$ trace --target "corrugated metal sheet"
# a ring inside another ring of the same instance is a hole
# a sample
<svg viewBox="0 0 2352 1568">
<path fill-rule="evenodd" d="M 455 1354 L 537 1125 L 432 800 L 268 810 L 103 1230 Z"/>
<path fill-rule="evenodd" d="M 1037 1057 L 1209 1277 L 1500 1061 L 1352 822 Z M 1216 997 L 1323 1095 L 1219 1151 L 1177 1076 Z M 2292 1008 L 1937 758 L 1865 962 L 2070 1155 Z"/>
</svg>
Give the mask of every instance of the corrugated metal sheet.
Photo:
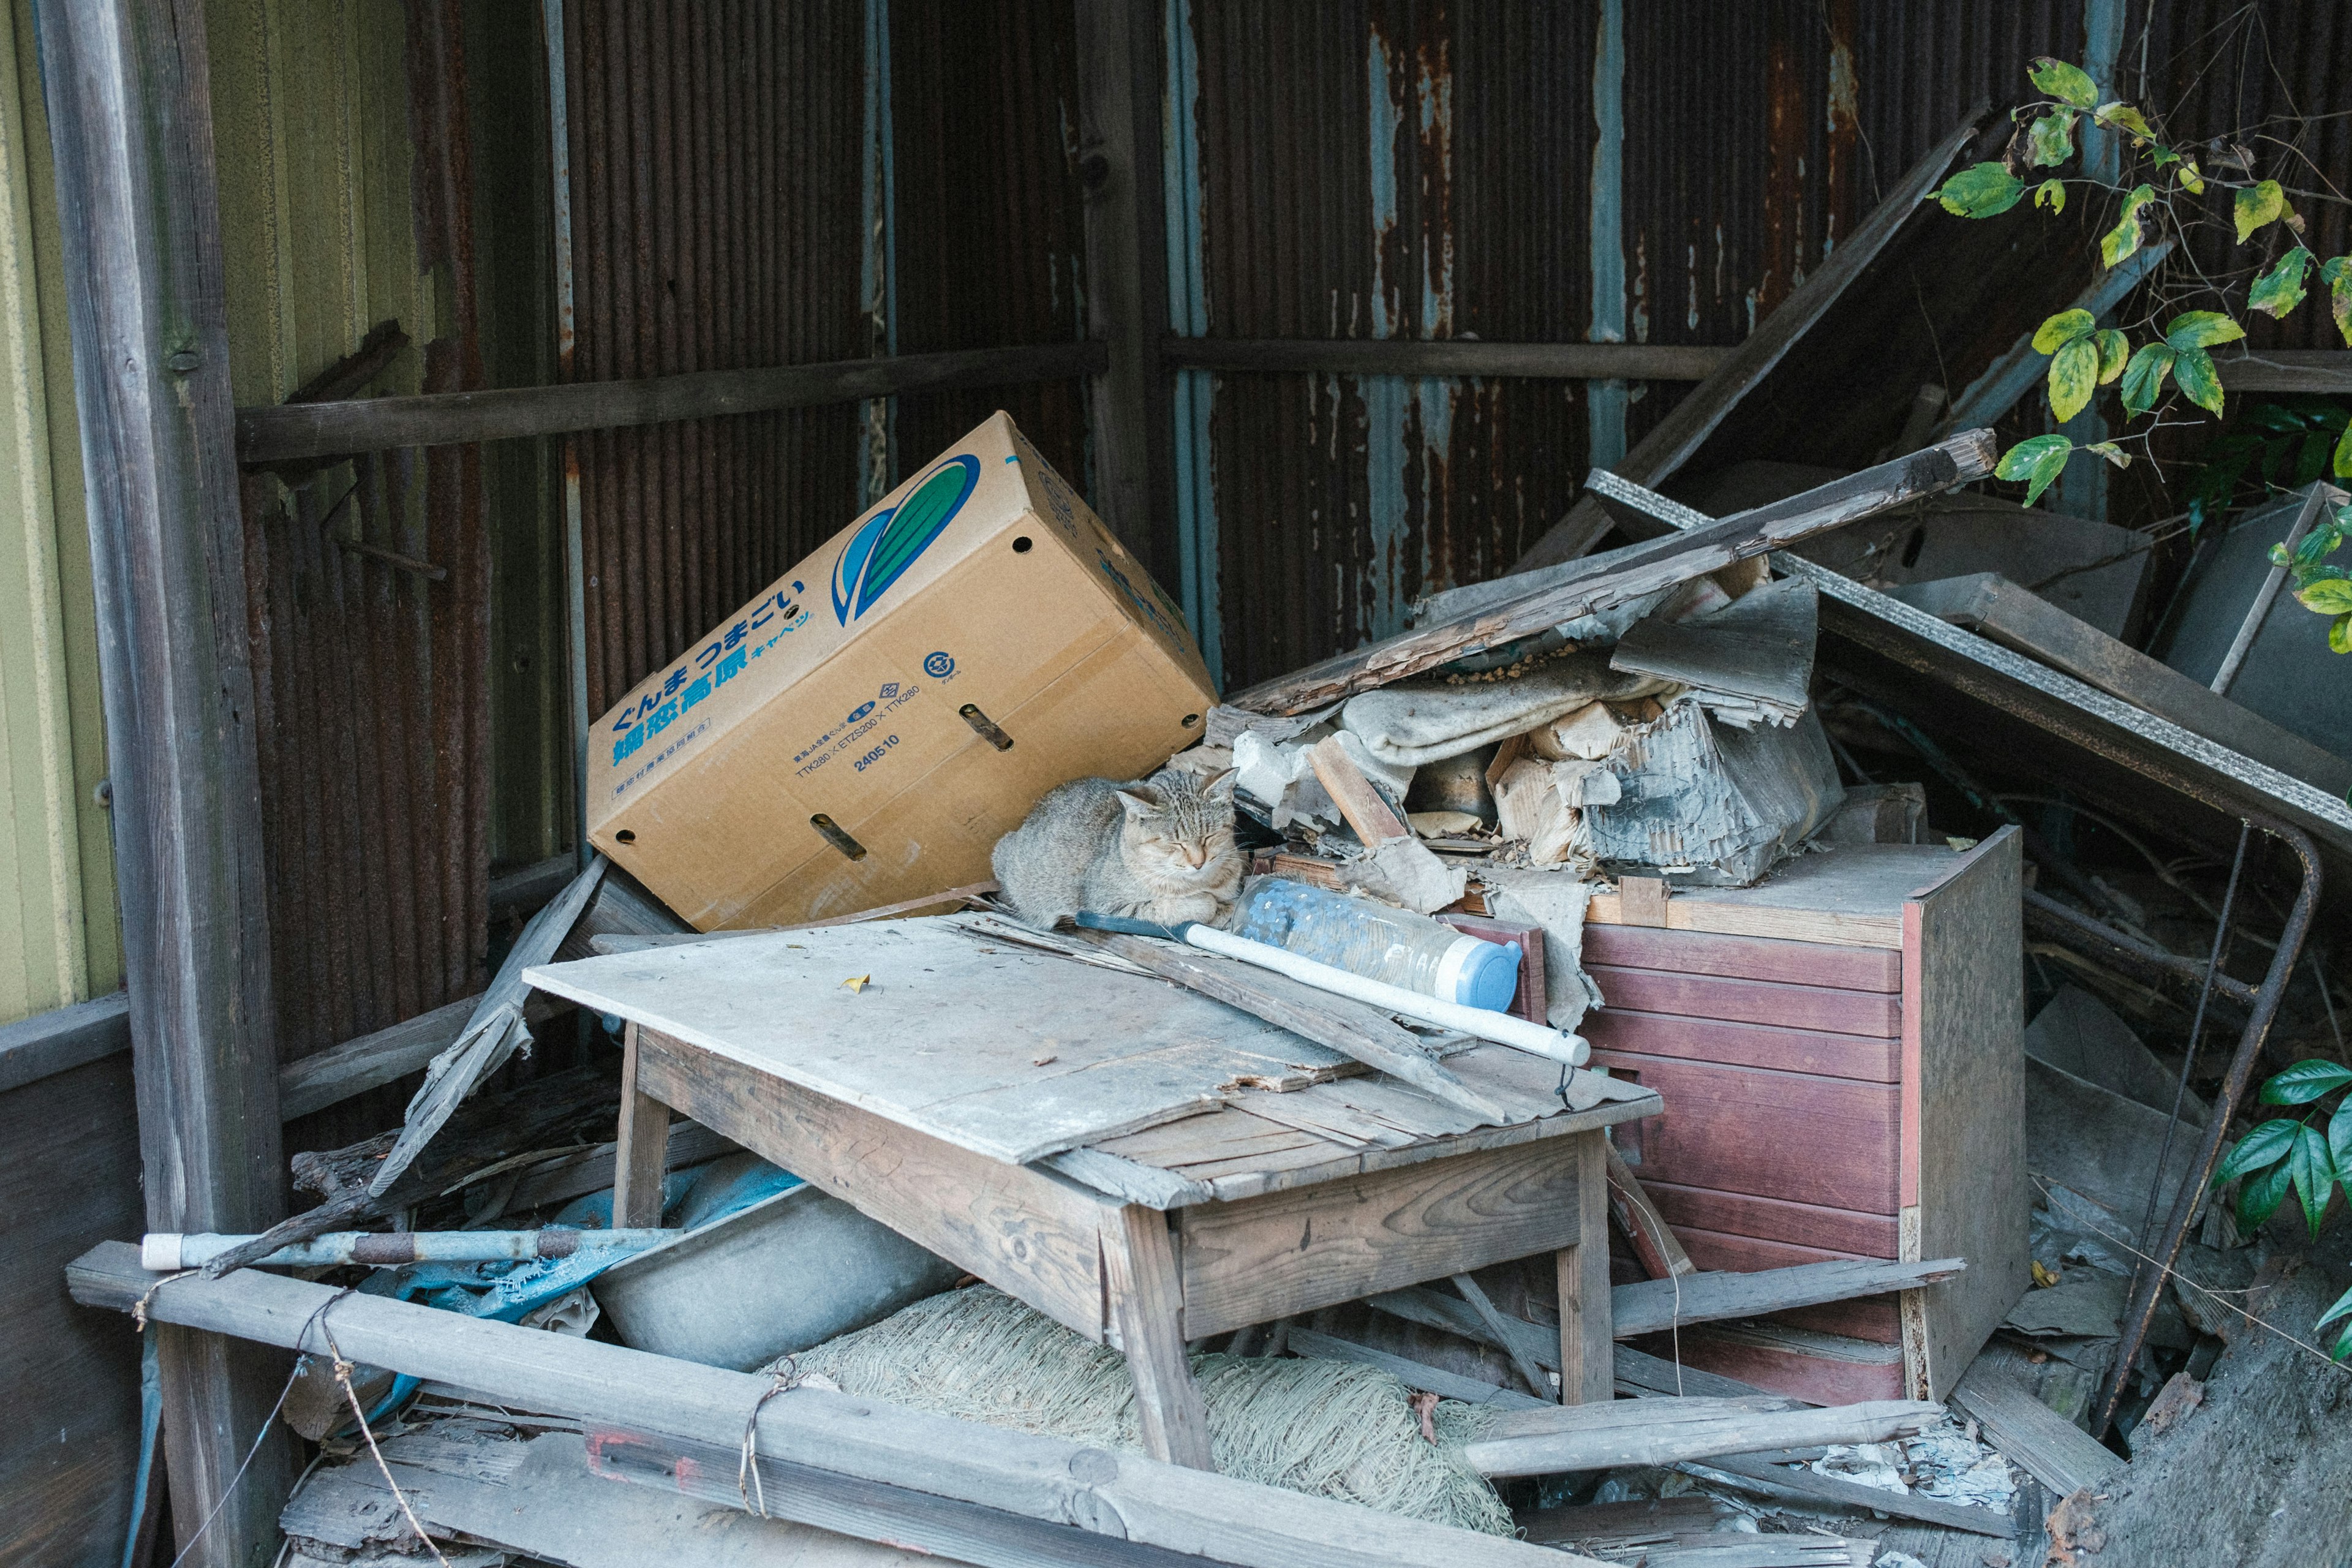
<svg viewBox="0 0 2352 1568">
<path fill-rule="evenodd" d="M 0 15 L 0 516 L 7 520 L 0 552 L 0 1022 L 10 1022 L 116 988 L 121 981 L 120 943 L 106 816 L 93 795 L 105 766 L 82 476 L 63 295 L 52 167 L 28 0 L 19 0 Z"/>
<path fill-rule="evenodd" d="M 487 557 L 479 454 L 472 447 L 394 453 L 330 468 L 289 488 L 267 475 L 246 483 L 248 579 L 280 1058 L 292 1059 L 468 994 L 484 980 L 488 869 Z M 214 0 L 208 10 L 233 381 L 238 404 L 275 403 L 351 353 L 379 321 L 397 321 L 413 342 L 371 391 L 451 391 L 483 384 L 474 322 L 470 155 L 457 0 L 423 0 L 406 8 L 290 0 Z"/>
<path fill-rule="evenodd" d="M 1267 9 L 1227 0 L 1171 0 L 1172 253 L 1197 237 L 1201 282 L 1190 328 L 1215 337 L 1583 339 L 1590 319 L 1585 239 L 1593 135 L 1590 89 L 1595 4 L 1464 8 L 1381 3 Z M 1201 470 L 1186 521 L 1213 539 L 1214 580 L 1194 594 L 1214 626 L 1227 686 L 1251 682 L 1398 627 L 1414 595 L 1494 574 L 1533 541 L 1572 499 L 1585 467 L 1586 416 L 1580 384 L 1375 377 L 1218 376 L 1203 461 L 1197 431 L 1179 426 L 1180 483 L 1189 458 Z"/>
<path fill-rule="evenodd" d="M 866 5 L 859 0 L 569 0 L 564 8 L 576 337 L 573 378 L 601 380 L 851 359 L 873 353 L 875 321 L 862 307 Z M 845 405 L 599 433 L 579 439 L 587 588 L 588 709 L 593 715 L 845 523 L 859 510 L 859 410 Z"/>
</svg>

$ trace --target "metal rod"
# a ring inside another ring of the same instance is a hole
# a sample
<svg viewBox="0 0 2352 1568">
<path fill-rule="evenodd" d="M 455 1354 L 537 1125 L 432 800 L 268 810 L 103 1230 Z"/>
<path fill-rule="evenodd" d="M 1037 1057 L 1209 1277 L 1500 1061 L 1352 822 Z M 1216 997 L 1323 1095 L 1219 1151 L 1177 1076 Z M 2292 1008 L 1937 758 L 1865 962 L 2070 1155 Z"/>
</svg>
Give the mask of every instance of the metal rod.
<svg viewBox="0 0 2352 1568">
<path fill-rule="evenodd" d="M 2226 696 L 2273 608 L 2289 573 L 2288 565 L 2274 565 L 2268 572 L 2210 684 L 2211 691 Z M 2283 543 L 2290 557 L 2309 531 L 2326 502 L 2326 487 L 2315 484 L 2308 489 Z"/>
<path fill-rule="evenodd" d="M 395 1266 L 425 1261 L 450 1263 L 560 1259 L 583 1252 L 634 1253 L 686 1234 L 681 1229 L 628 1228 L 604 1230 L 551 1227 L 534 1230 L 404 1232 L 350 1231 L 328 1233 L 282 1247 L 255 1261 L 257 1265 L 278 1267 Z M 142 1266 L 163 1274 L 199 1267 L 257 1238 L 254 1236 L 151 1232 L 141 1240 Z"/>
<path fill-rule="evenodd" d="M 2025 889 L 2022 898 L 2029 914 L 2038 915 L 2117 951 L 2148 967 L 2202 981 L 2206 972 L 2205 965 L 2129 935 L 2034 889 Z M 2218 972 L 2211 976 L 2211 989 L 2241 1005 L 2252 1005 L 2257 996 L 2254 986 Z"/>
<path fill-rule="evenodd" d="M 2249 813 L 2244 821 L 2289 845 L 2302 863 L 2303 879 L 2201 1139 L 2197 1159 L 2179 1190 L 2165 1233 L 2137 1273 L 2116 1356 L 2095 1407 L 2092 1434 L 2101 1437 L 2110 1428 L 2188 1228 L 2221 1156 L 2231 1123 L 2273 1022 L 2312 923 L 2322 886 L 2322 868 L 2314 842 L 2297 828 L 2272 818 Z"/>
</svg>

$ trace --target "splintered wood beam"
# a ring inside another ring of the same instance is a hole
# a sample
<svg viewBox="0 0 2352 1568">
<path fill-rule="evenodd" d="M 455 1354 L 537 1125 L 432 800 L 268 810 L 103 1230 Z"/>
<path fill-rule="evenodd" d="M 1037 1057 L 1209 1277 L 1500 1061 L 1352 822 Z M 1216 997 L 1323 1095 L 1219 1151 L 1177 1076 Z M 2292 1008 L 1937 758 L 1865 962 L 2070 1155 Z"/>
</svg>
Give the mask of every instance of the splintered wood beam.
<svg viewBox="0 0 2352 1568">
<path fill-rule="evenodd" d="M 1465 655 L 1496 648 L 1588 614 L 1618 605 L 1991 474 L 1997 452 L 1993 431 L 1971 429 L 1929 447 L 1767 507 L 1528 576 L 1482 586 L 1475 606 L 1438 623 L 1372 643 L 1228 697 L 1229 705 L 1268 715 L 1298 713 L 1418 674 Z"/>
<path fill-rule="evenodd" d="M 1454 1275 L 1451 1280 L 1459 1293 L 1502 1343 L 1531 1393 L 1549 1403 L 1555 1402 L 1549 1378 L 1540 1364 L 1507 1334 L 1504 1317 L 1472 1275 L 1466 1272 Z"/>
<path fill-rule="evenodd" d="M 1239 1568 L 1396 1568 L 1441 1561 L 1452 1568 L 1562 1568 L 1547 1549 L 1151 1460 L 1136 1454 L 905 1409 L 877 1400 L 803 1386 L 774 1395 L 771 1379 L 248 1270 L 215 1280 L 148 1274 L 130 1243 L 102 1243 L 68 1267 L 68 1289 L 80 1303 L 126 1312 L 143 1300 L 150 1320 L 350 1360 L 470 1390 L 498 1405 L 574 1417 L 593 1426 L 591 1451 L 625 1449 L 632 1434 L 665 1435 L 710 1452 L 695 1456 L 726 1498 L 736 1499 L 736 1467 L 752 1435 L 770 1513 L 892 1542 L 908 1510 L 935 1520 L 938 1499 L 961 1504 L 962 1542 L 943 1554 L 986 1568 L 1036 1568 L 1043 1563 L 1151 1562 L 1124 1553 L 1130 1545 L 1161 1549 L 1157 1560 L 1234 1564 Z M 657 1468 L 620 1478 L 675 1488 L 684 1477 Z M 1569 1564 L 1597 1568 L 1592 1559 L 1570 1556 Z"/>
<path fill-rule="evenodd" d="M 1480 1438 L 1465 1447 L 1465 1462 L 1488 1477 L 1513 1477 L 1681 1463 L 1723 1456 L 1824 1445 L 1880 1442 L 1919 1434 L 1945 1416 L 1942 1405 L 1926 1402 L 1884 1401 L 1826 1408 L 1806 1408 L 1793 1399 L 1767 1395 L 1742 1399 L 1646 1399 L 1516 1410 L 1501 1415 Z"/>
<path fill-rule="evenodd" d="M 1320 741 L 1310 750 L 1310 763 L 1316 776 L 1345 820 L 1367 848 L 1391 839 L 1412 837 L 1413 833 L 1341 746 L 1336 734 Z"/>
<path fill-rule="evenodd" d="M 1979 1361 L 1965 1372 L 1951 1392 L 1951 1403 L 1978 1422 L 1990 1445 L 2062 1499 L 2127 1468 L 2126 1462 L 2010 1377 Z"/>
<path fill-rule="evenodd" d="M 1612 1216 L 1627 1237 L 1636 1255 L 1653 1279 L 1696 1274 L 1696 1268 L 1629 1165 L 1612 1142 L 1605 1151 Z"/>
<path fill-rule="evenodd" d="M 1633 1337 L 1682 1325 L 1750 1317 L 1805 1306 L 1916 1289 L 1958 1276 L 1966 1269 L 1965 1259 L 1947 1258 L 1917 1263 L 1874 1260 L 1840 1259 L 1748 1273 L 1706 1272 L 1617 1287 L 1611 1291 L 1615 1334 Z"/>
</svg>

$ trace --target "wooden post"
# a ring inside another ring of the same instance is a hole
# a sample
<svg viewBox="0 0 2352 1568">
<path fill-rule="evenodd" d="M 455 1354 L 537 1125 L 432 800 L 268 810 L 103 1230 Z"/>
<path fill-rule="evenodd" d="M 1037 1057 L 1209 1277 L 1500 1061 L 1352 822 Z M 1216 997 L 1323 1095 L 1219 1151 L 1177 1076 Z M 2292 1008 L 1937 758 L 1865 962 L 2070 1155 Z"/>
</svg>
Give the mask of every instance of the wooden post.
<svg viewBox="0 0 2352 1568">
<path fill-rule="evenodd" d="M 204 8 L 199 0 L 60 0 L 37 7 L 56 169 L 92 550 L 103 699 L 148 1224 L 155 1230 L 252 1233 L 281 1217 L 284 1194 L 238 475 L 235 457 Z M 269 1415 L 285 1375 L 284 1354 L 185 1329 L 163 1329 L 159 1342 L 172 1504 L 184 1549 L 216 1506 L 190 1563 L 259 1568 L 278 1546 L 276 1518 L 290 1484 L 289 1445 Z M 261 1447 L 232 1492 L 231 1482 L 257 1438 Z"/>
<path fill-rule="evenodd" d="M 1560 1327 L 1562 1404 L 1606 1403 L 1613 1397 L 1613 1343 L 1610 1300 L 1606 1147 L 1601 1132 L 1574 1134 L 1580 1241 L 1556 1252 Z"/>
<path fill-rule="evenodd" d="M 1080 132 L 1079 176 L 1084 195 L 1089 336 L 1108 342 L 1109 366 L 1091 383 L 1090 416 L 1098 485 L 1097 508 L 1122 539 L 1164 581 L 1173 583 L 1179 574 L 1171 505 L 1171 402 L 1159 352 L 1159 340 L 1168 322 L 1165 219 L 1162 206 L 1159 7 L 1144 0 L 1094 0 L 1076 8 Z"/>
<path fill-rule="evenodd" d="M 616 1228 L 653 1227 L 660 1226 L 671 1109 L 644 1092 L 639 1085 L 640 1026 L 633 1022 L 625 1026 L 621 1105 L 614 1157 L 614 1181 L 612 1225 Z"/>
<path fill-rule="evenodd" d="M 1189 1369 L 1181 1315 L 1182 1290 L 1166 1214 L 1129 1204 L 1106 1216 L 1101 1241 L 1110 1315 L 1133 1379 L 1141 1435 L 1146 1452 L 1155 1458 L 1200 1469 L 1214 1469 L 1202 1395 Z"/>
</svg>

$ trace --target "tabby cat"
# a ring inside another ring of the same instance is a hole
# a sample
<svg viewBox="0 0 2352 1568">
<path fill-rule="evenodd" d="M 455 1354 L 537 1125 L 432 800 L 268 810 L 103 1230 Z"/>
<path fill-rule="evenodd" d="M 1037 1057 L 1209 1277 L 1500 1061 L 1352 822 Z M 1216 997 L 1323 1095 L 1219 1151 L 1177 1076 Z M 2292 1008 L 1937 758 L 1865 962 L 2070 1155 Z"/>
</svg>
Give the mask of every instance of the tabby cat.
<svg viewBox="0 0 2352 1568">
<path fill-rule="evenodd" d="M 1169 923 L 1188 921 L 1213 923 L 1226 916 L 1241 885 L 1245 863 L 1234 840 L 1234 769 L 1208 777 L 1165 768 L 1147 781 L 1124 784 L 1094 776 L 1062 784 L 1043 797 L 1020 826 L 998 841 L 992 861 L 1004 897 L 1019 918 L 1046 930 L 1083 910 Z"/>
</svg>

